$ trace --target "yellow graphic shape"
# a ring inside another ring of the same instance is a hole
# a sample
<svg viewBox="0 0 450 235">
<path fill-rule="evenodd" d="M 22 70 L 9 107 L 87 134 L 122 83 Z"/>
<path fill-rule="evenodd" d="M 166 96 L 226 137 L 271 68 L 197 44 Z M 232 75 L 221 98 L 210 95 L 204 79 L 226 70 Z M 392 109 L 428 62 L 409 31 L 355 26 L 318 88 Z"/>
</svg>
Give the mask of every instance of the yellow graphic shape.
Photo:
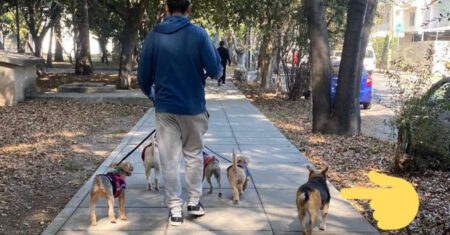
<svg viewBox="0 0 450 235">
<path fill-rule="evenodd" d="M 379 188 L 362 188 L 364 187 L 346 188 L 341 190 L 341 196 L 347 199 L 353 199 L 370 200 L 370 206 L 374 212 L 373 211 L 373 216 L 378 222 L 378 228 L 385 230 L 395 230 L 403 228 L 410 224 L 418 213 L 419 203 L 419 198 L 417 193 L 412 184 L 405 180 L 400 178 L 393 177 L 372 171 L 368 175 L 370 181 L 380 186 Z"/>
</svg>

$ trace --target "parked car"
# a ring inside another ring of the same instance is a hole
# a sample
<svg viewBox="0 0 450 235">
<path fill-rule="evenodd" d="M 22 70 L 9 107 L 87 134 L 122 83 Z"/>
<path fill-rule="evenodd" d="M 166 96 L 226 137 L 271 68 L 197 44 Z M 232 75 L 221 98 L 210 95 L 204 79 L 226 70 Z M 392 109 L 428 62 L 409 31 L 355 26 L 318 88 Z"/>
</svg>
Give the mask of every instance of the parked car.
<svg viewBox="0 0 450 235">
<path fill-rule="evenodd" d="M 364 67 L 362 73 L 361 77 L 360 90 L 359 100 L 364 109 L 370 109 L 372 103 L 373 87 L 372 88 L 373 83 L 372 76 Z M 335 102 L 338 82 L 338 76 L 339 66 L 340 62 L 338 62 L 333 64 L 333 68 L 332 85 L 331 90 L 333 104 Z"/>
<path fill-rule="evenodd" d="M 366 49 L 366 51 L 364 61 L 364 66 L 367 71 L 371 74 L 376 70 L 376 57 L 374 49 L 370 46 L 369 45 Z M 342 51 L 340 50 L 335 50 L 331 52 L 331 58 L 330 56 L 331 62 L 332 64 L 337 63 L 341 61 Z"/>
<path fill-rule="evenodd" d="M 364 66 L 367 71 L 371 74 L 376 70 L 376 57 L 374 49 L 371 47 L 367 47 L 364 60 Z"/>
<path fill-rule="evenodd" d="M 342 51 L 338 50 L 335 50 L 331 52 L 331 56 L 330 58 L 332 63 L 334 63 L 340 61 L 341 61 L 341 59 Z"/>
</svg>

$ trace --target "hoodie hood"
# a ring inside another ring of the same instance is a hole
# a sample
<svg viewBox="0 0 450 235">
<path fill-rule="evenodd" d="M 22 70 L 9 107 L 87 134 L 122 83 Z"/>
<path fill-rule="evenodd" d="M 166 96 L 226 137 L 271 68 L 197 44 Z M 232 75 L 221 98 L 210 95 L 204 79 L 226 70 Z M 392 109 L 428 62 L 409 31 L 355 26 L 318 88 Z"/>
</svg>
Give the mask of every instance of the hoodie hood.
<svg viewBox="0 0 450 235">
<path fill-rule="evenodd" d="M 154 31 L 159 33 L 166 34 L 172 34 L 186 27 L 191 24 L 188 18 L 184 16 L 169 16 L 161 23 L 156 26 L 155 25 Z"/>
</svg>

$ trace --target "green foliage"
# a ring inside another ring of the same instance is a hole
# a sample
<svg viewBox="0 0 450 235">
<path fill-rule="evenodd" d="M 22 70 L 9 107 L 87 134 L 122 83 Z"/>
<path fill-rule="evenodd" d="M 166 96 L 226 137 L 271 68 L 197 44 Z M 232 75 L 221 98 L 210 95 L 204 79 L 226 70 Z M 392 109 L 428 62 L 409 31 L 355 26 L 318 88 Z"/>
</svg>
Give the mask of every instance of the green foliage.
<svg viewBox="0 0 450 235">
<path fill-rule="evenodd" d="M 123 21 L 115 14 L 108 10 L 97 2 L 95 1 L 90 1 L 90 7 L 89 18 L 90 30 L 96 35 L 100 38 L 108 39 L 113 38 L 118 38 L 120 32 L 119 31 L 123 26 Z"/>
<path fill-rule="evenodd" d="M 396 115 L 392 125 L 398 132 L 397 153 L 394 159 L 394 168 L 397 170 L 421 170 L 429 168 L 443 169 L 450 170 L 450 125 L 448 120 L 450 111 L 450 79 L 442 80 L 431 87 L 432 79 L 429 68 L 431 63 L 420 70 L 413 66 L 406 63 L 402 58 L 393 62 L 396 71 L 388 74 L 395 92 L 394 103 L 398 108 L 396 110 Z M 424 60 L 430 62 L 432 58 L 433 51 L 430 48 Z"/>
<path fill-rule="evenodd" d="M 385 38 L 379 37 L 372 39 L 373 46 L 376 56 L 377 54 L 376 61 L 377 68 L 384 69 L 389 69 L 392 51 L 396 50 L 397 46 L 398 39 L 394 37 L 392 39 L 388 34 Z"/>
</svg>

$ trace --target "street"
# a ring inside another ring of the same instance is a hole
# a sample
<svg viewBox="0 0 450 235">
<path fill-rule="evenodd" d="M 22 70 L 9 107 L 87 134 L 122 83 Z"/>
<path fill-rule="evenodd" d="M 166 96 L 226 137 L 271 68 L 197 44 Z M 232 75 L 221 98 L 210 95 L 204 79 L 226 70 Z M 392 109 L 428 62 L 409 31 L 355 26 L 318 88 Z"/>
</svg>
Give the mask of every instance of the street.
<svg viewBox="0 0 450 235">
<path fill-rule="evenodd" d="M 372 108 L 369 110 L 361 110 L 362 126 L 362 132 L 364 135 L 387 141 L 391 141 L 395 140 L 396 136 L 394 131 L 389 124 L 393 119 L 395 114 L 392 108 L 392 91 L 389 84 L 388 77 L 381 73 L 374 72 L 373 77 L 373 95 Z"/>
</svg>

